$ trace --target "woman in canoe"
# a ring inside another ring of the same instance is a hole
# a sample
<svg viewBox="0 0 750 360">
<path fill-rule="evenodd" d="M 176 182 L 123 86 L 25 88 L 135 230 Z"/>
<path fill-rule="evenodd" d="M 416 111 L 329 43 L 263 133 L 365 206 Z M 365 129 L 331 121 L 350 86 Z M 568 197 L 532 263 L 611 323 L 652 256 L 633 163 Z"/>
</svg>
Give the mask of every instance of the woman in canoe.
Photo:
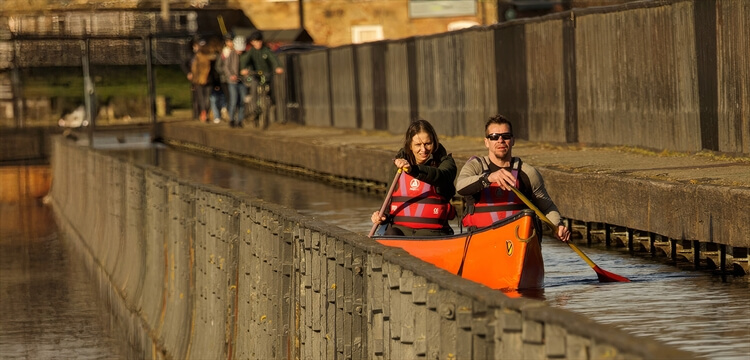
<svg viewBox="0 0 750 360">
<path fill-rule="evenodd" d="M 403 147 L 394 158 L 394 175 L 399 168 L 403 172 L 395 180 L 390 206 L 381 217 L 379 212 L 374 212 L 371 219 L 374 224 L 389 224 L 385 235 L 425 236 L 434 235 L 450 235 L 454 233 L 448 222 L 455 217 L 455 210 L 450 202 L 456 191 L 454 185 L 457 169 L 454 159 L 439 142 L 436 132 L 428 121 L 421 119 L 412 121 L 406 132 Z"/>
</svg>

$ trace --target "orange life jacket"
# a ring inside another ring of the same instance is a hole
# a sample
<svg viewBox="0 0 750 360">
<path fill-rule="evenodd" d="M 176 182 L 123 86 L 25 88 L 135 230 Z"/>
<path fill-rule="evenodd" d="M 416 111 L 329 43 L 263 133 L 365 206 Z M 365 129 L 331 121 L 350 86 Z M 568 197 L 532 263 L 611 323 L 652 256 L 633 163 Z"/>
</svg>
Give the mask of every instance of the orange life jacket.
<svg viewBox="0 0 750 360">
<path fill-rule="evenodd" d="M 455 210 L 447 200 L 437 193 L 435 187 L 425 182 L 411 176 L 404 172 L 399 178 L 398 188 L 394 192 L 390 208 L 390 213 L 393 217 L 394 224 L 416 229 L 440 229 L 444 227 L 448 220 L 455 217 Z"/>
<path fill-rule="evenodd" d="M 492 183 L 481 191 L 479 199 L 475 201 L 473 197 L 467 197 L 467 213 L 461 222 L 464 227 L 485 227 L 516 214 L 528 207 L 511 191 L 506 191 L 499 187 L 496 183 Z M 511 172 L 516 179 L 514 186 L 518 189 L 520 184 L 519 175 L 521 164 L 521 159 L 513 157 L 511 161 Z M 484 168 L 489 169 L 482 158 L 480 158 Z"/>
</svg>

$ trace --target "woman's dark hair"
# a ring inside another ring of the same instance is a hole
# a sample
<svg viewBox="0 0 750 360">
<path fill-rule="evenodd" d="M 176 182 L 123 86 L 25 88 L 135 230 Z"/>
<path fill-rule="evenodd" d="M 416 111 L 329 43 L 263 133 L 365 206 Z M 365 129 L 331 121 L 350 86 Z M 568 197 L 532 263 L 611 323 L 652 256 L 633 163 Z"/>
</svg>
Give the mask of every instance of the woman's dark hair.
<svg viewBox="0 0 750 360">
<path fill-rule="evenodd" d="M 433 127 L 427 120 L 421 119 L 412 120 L 412 121 L 406 131 L 403 149 L 410 164 L 416 164 L 416 160 L 411 149 L 412 140 L 414 136 L 421 132 L 425 132 L 429 135 L 431 140 L 433 143 L 433 153 L 437 150 L 439 146 L 438 136 Z"/>
</svg>

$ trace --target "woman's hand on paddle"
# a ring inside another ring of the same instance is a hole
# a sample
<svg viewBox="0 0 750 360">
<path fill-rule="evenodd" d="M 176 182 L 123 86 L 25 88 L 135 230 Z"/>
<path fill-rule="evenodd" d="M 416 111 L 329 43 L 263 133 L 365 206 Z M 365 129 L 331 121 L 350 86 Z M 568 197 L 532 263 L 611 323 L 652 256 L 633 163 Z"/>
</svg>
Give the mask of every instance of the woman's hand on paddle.
<svg viewBox="0 0 750 360">
<path fill-rule="evenodd" d="M 372 214 L 371 219 L 372 223 L 377 224 L 379 224 L 385 221 L 387 217 L 383 216 L 379 216 L 379 212 L 377 211 Z"/>
<path fill-rule="evenodd" d="M 405 159 L 394 159 L 394 165 L 399 169 L 403 169 L 403 171 L 408 173 L 410 168 L 410 166 L 409 162 Z"/>
<path fill-rule="evenodd" d="M 491 183 L 497 183 L 500 188 L 507 191 L 511 191 L 511 186 L 515 186 L 516 180 L 512 173 L 504 169 L 500 169 L 493 172 L 488 176 L 487 180 Z"/>
<path fill-rule="evenodd" d="M 571 234 L 568 228 L 563 225 L 558 225 L 558 230 L 556 234 L 555 235 L 560 241 L 564 242 L 568 242 L 570 239 Z"/>
</svg>

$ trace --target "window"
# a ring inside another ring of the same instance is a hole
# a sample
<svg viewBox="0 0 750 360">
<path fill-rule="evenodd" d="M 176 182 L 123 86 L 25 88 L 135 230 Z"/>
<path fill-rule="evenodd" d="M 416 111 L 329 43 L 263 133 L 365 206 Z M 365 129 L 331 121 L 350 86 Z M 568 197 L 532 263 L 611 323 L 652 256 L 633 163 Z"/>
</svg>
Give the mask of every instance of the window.
<svg viewBox="0 0 750 360">
<path fill-rule="evenodd" d="M 357 25 L 352 27 L 352 43 L 360 43 L 376 41 L 384 39 L 383 34 L 383 30 L 381 25 Z"/>
<path fill-rule="evenodd" d="M 474 16 L 477 12 L 477 1 L 471 0 L 409 0 L 408 4 L 409 8 L 409 14 L 410 18 L 427 18 L 442 17 L 465 16 Z"/>
</svg>

